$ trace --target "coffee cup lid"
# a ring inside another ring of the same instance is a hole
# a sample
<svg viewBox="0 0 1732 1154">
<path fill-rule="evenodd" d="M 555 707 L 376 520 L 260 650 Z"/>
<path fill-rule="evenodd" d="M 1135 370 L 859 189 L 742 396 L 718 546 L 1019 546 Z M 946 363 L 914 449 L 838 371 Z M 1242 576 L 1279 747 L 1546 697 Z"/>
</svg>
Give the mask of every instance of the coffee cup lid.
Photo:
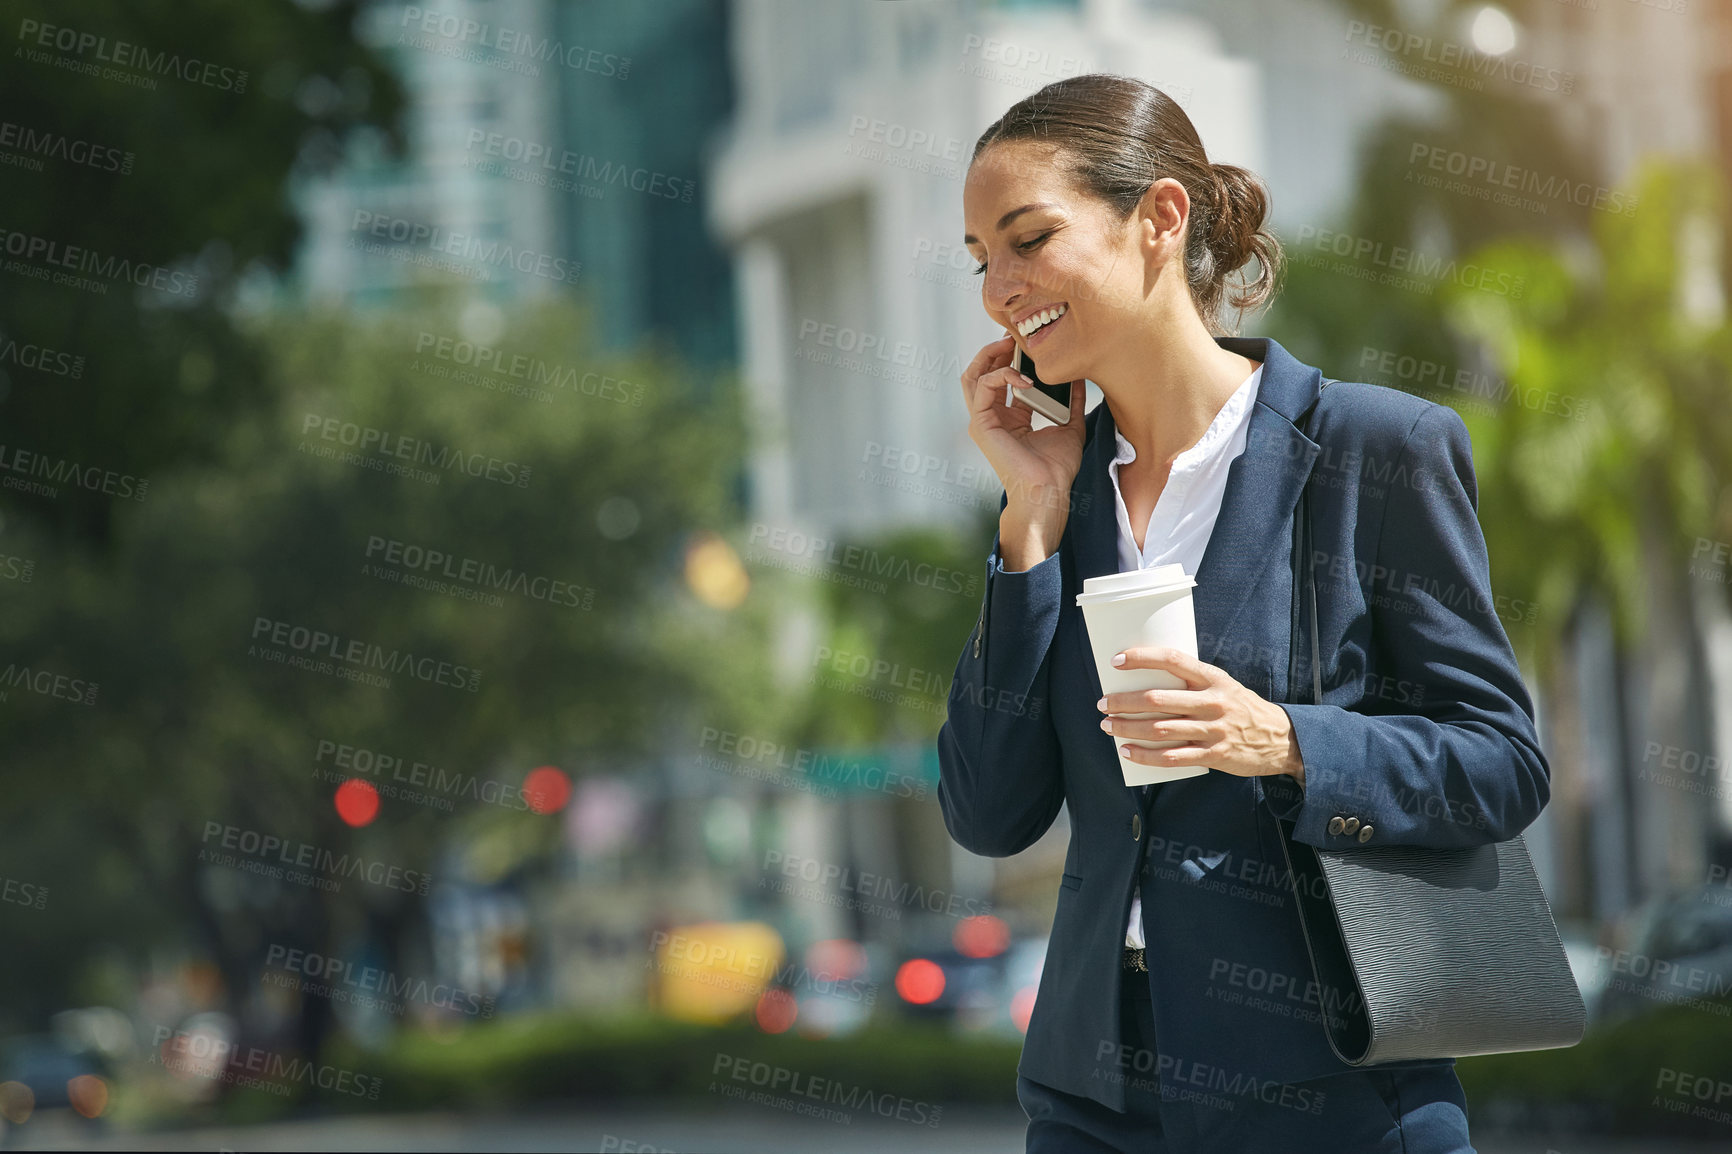
<svg viewBox="0 0 1732 1154">
<path fill-rule="evenodd" d="M 1197 585 L 1194 576 L 1186 575 L 1182 563 L 1173 563 L 1085 579 L 1080 597 L 1103 599 L 1125 595 L 1164 591 Z"/>
</svg>

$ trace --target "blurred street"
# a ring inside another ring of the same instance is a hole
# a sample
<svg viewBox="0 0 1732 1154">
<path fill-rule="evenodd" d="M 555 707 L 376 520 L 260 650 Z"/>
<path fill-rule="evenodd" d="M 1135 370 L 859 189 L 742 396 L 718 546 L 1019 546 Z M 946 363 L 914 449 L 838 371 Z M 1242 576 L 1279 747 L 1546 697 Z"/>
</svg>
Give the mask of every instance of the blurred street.
<svg viewBox="0 0 1732 1154">
<path fill-rule="evenodd" d="M 115 1133 L 96 1138 L 76 1127 L 32 1130 L 33 1145 L 7 1145 L 17 1149 L 179 1150 L 556 1151 L 688 1151 L 706 1154 L 801 1154 L 818 1149 L 833 1154 L 894 1150 L 902 1154 L 1007 1154 L 1023 1149 L 1025 1119 L 1019 1110 L 947 1109 L 941 1128 L 930 1128 L 873 1120 L 847 1127 L 816 1120 L 753 1118 L 738 1111 L 666 1112 L 649 1103 L 604 1110 L 519 1111 L 496 1115 L 425 1114 L 335 1118 L 256 1126 L 163 1132 L 151 1134 Z M 1669 1141 L 1657 1138 L 1610 1139 L 1475 1138 L 1478 1154 L 1725 1154 L 1727 1143 Z"/>
<path fill-rule="evenodd" d="M 1487 990 L 1543 974 L 1583 1000 L 1579 1043 L 1466 1057 L 1456 1066 L 1484 1154 L 1732 1153 L 1732 0 L 257 0 L 17 0 L 0 111 L 0 940 L 0 1149 L 1021 1152 L 1017 1067 L 1149 1079 L 1259 1095 L 1321 1053 L 1327 1011 L 1369 1031 L 1381 992 L 1331 978 L 1293 911 L 1322 902 L 1286 843 L 1440 849 L 1521 838 L 1541 888 L 1520 965 L 1442 965 L 1457 926 L 1405 915 L 1397 963 L 1418 994 L 1394 1021 L 1478 1026 Z M 1142 693 L 1170 674 L 1109 663 L 1121 637 L 1171 636 L 1255 719 L 1293 707 L 1292 740 L 1243 744 L 1255 726 L 1098 704 L 1087 683 Z M 1143 789 L 1110 742 L 1159 717 L 1224 738 L 1192 759 L 1208 773 Z M 1130 1036 L 1115 999 L 1121 930 L 1142 945 L 1161 1038 Z M 1263 786 L 1309 765 L 1290 828 Z M 1534 1041 L 1500 1010 L 1495 1045 Z"/>
</svg>

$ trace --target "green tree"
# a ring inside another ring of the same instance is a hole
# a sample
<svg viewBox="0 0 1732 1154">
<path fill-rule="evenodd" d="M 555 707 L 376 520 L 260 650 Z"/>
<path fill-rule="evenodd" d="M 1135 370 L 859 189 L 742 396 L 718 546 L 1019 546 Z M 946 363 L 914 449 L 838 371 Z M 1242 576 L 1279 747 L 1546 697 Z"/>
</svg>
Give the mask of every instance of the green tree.
<svg viewBox="0 0 1732 1154">
<path fill-rule="evenodd" d="M 15 691 L 5 706 L 14 812 L 8 850 L 52 878 L 56 902 L 37 922 L 39 951 L 5 959 L 8 1012 L 26 1022 L 75 1000 L 103 943 L 117 943 L 130 958 L 185 942 L 220 965 L 231 1007 L 255 991 L 271 944 L 352 956 L 359 942 L 377 943 L 387 963 L 423 977 L 398 951 L 419 936 L 424 899 L 349 878 L 335 894 L 211 866 L 200 852 L 222 848 L 209 829 L 234 827 L 451 880 L 452 869 L 486 881 L 548 869 L 562 826 L 510 793 L 490 804 L 480 782 L 520 787 L 530 769 L 548 763 L 579 779 L 662 753 L 670 721 L 693 699 L 743 704 L 769 698 L 758 642 L 775 603 L 760 589 L 732 609 L 703 603 L 685 582 L 683 559 L 693 541 L 732 530 L 744 433 L 731 385 L 708 386 L 655 354 L 613 359 L 593 354 L 584 311 L 562 300 L 516 310 L 495 344 L 541 375 L 540 384 L 459 364 L 424 335 L 462 336 L 470 301 L 436 296 L 362 320 L 331 314 L 272 314 L 243 335 L 258 348 L 274 404 L 231 422 L 214 461 L 167 474 L 115 528 L 106 559 L 88 557 L 6 607 L 5 632 L 43 655 L 39 665 L 100 683 L 97 708 Z M 333 811 L 335 761 L 320 743 L 351 745 L 437 766 L 455 786 L 425 791 L 452 809 L 391 797 L 389 774 L 352 771 L 385 794 L 378 818 L 353 831 Z M 395 668 L 388 689 L 337 677 L 350 642 L 480 672 L 476 692 Z M 327 1028 L 325 1003 L 307 998 L 300 1045 L 316 1052 Z M 47 546 L 48 528 L 21 527 L 25 551 Z M 292 630 L 340 638 L 311 654 Z M 407 461 L 425 475 L 390 475 L 376 466 Z"/>
<path fill-rule="evenodd" d="M 1663 578 L 1670 598 L 1687 604 L 1689 555 L 1697 539 L 1732 529 L 1732 500 L 1727 499 L 1732 428 L 1724 407 L 1732 334 L 1719 316 L 1692 317 L 1679 300 L 1687 260 L 1714 257 L 1687 244 L 1691 222 L 1715 221 L 1723 214 L 1715 170 L 1701 165 L 1652 163 L 1635 184 L 1638 212 L 1597 216 L 1586 248 L 1570 250 L 1524 238 L 1493 242 L 1470 259 L 1522 279 L 1527 289 L 1520 298 L 1458 290 L 1445 293 L 1445 310 L 1454 330 L 1484 344 L 1510 386 L 1512 399 L 1493 415 L 1468 412 L 1481 490 L 1497 495 L 1480 508 L 1498 588 L 1535 603 L 1550 634 L 1584 596 L 1603 596 L 1610 605 L 1620 641 L 1628 645 L 1648 627 L 1648 583 Z"/>
<path fill-rule="evenodd" d="M 401 93 L 393 77 L 353 34 L 356 0 L 316 5 L 278 0 L 238 7 L 213 0 L 135 5 L 108 0 L 17 0 L 6 5 L 7 66 L 0 74 L 0 103 L 19 163 L 0 166 L 0 201 L 6 205 L 5 269 L 0 271 L 0 345 L 51 349 L 82 360 L 79 377 L 21 367 L 16 355 L 0 356 L 0 411 L 10 448 L 146 479 L 187 463 L 213 458 L 229 421 L 263 400 L 263 365 L 225 312 L 239 278 L 254 268 L 282 269 L 295 249 L 301 227 L 283 191 L 290 175 L 329 171 L 352 130 L 370 127 L 396 146 Z M 0 516 L 49 524 L 65 542 L 105 543 L 117 506 L 101 493 L 67 485 L 52 502 L 8 490 Z M 92 284 L 72 287 L 39 279 L 70 267 Z M 58 564 L 44 556 L 44 576 Z"/>
</svg>

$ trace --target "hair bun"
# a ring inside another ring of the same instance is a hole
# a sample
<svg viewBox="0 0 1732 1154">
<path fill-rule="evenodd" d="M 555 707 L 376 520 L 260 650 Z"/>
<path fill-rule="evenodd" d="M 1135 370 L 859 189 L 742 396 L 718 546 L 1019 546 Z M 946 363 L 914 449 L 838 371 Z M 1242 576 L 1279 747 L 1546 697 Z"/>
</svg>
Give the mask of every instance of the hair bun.
<svg viewBox="0 0 1732 1154">
<path fill-rule="evenodd" d="M 1265 227 L 1270 201 L 1266 187 L 1254 173 L 1242 166 L 1210 162 L 1208 168 L 1215 195 L 1207 231 L 1207 246 L 1215 258 L 1218 269 L 1224 274 L 1238 270 L 1255 256 L 1262 266 L 1255 284 L 1260 284 L 1269 277 L 1279 258 L 1279 242 Z M 1233 302 L 1240 308 L 1239 299 L 1248 295 L 1242 291 Z"/>
</svg>

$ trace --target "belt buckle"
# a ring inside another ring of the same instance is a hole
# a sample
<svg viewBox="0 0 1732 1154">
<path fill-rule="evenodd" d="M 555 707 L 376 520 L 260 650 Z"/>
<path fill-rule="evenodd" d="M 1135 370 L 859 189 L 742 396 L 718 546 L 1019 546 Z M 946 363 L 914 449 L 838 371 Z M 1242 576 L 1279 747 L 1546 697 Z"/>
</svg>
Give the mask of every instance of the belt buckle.
<svg viewBox="0 0 1732 1154">
<path fill-rule="evenodd" d="M 1122 967 L 1125 971 L 1147 972 L 1144 948 L 1130 947 L 1124 947 Z"/>
</svg>

